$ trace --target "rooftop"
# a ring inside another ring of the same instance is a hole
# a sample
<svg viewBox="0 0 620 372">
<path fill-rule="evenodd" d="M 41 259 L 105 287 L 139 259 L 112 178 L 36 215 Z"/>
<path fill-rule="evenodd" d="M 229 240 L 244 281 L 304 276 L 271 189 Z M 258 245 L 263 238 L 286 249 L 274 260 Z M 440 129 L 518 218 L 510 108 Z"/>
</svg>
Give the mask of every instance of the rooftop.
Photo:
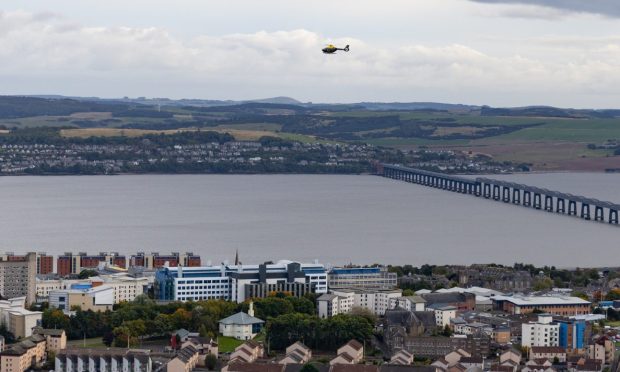
<svg viewBox="0 0 620 372">
<path fill-rule="evenodd" d="M 240 312 L 233 315 L 223 319 L 218 322 L 224 324 L 247 325 L 256 324 L 260 323 L 264 323 L 264 321 L 255 317 L 251 316 L 248 313 Z"/>
</svg>

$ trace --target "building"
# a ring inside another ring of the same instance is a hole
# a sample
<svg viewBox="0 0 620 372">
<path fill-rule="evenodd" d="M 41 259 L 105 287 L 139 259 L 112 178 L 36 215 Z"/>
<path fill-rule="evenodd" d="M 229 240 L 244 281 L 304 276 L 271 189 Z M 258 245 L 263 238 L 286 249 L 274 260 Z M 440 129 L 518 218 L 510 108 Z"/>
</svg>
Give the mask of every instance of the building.
<svg viewBox="0 0 620 372">
<path fill-rule="evenodd" d="M 291 289 L 293 295 L 302 295 L 308 291 L 321 294 L 327 292 L 327 274 L 323 265 L 318 263 L 308 264 L 286 261 L 279 261 L 278 263 L 272 264 L 267 263 L 259 265 L 229 265 L 198 267 L 164 267 L 157 270 L 155 280 L 155 296 L 157 300 L 178 301 L 216 299 L 223 299 L 238 302 L 243 302 L 252 295 L 265 294 L 269 293 L 268 289 L 287 288 Z"/>
<path fill-rule="evenodd" d="M 253 303 L 250 303 L 250 308 L 247 314 L 243 312 L 240 312 L 219 321 L 219 332 L 224 336 L 229 337 L 233 337 L 240 340 L 251 340 L 260 332 L 265 322 L 262 320 L 254 317 Z"/>
<path fill-rule="evenodd" d="M 426 301 L 425 308 L 433 307 L 437 308 L 438 307 L 451 306 L 455 307 L 459 311 L 473 311 L 476 307 L 476 295 L 466 292 L 453 292 L 441 293 L 435 292 L 433 293 L 423 293 L 419 295 Z"/>
<path fill-rule="evenodd" d="M 414 355 L 405 350 L 399 350 L 398 352 L 394 353 L 390 359 L 390 364 L 395 365 L 410 365 L 413 363 L 414 359 Z"/>
<path fill-rule="evenodd" d="M 335 268 L 329 271 L 328 278 L 328 287 L 331 289 L 392 289 L 397 287 L 397 274 L 390 272 L 384 267 L 371 267 L 369 268 Z"/>
<path fill-rule="evenodd" d="M 120 254 L 117 252 L 101 252 L 97 255 L 89 255 L 85 252 L 79 252 L 77 255 L 66 251 L 64 255 L 59 255 L 57 259 L 57 274 L 62 277 L 79 274 L 83 269 L 96 269 L 101 263 L 122 268 L 127 268 L 127 260 L 125 256 Z"/>
<path fill-rule="evenodd" d="M 152 252 L 148 254 L 144 252 L 138 252 L 138 253 L 130 257 L 130 267 L 143 267 L 149 269 L 154 269 L 161 268 L 166 266 L 171 267 L 177 267 L 180 265 L 184 267 L 201 267 L 201 259 L 199 255 L 196 255 L 192 252 L 181 253 L 179 252 L 173 252 L 168 255 L 160 255 L 159 252 Z"/>
<path fill-rule="evenodd" d="M 591 302 L 582 299 L 577 297 L 563 296 L 495 296 L 491 298 L 493 302 L 493 309 L 503 311 L 510 314 L 524 314 L 533 313 L 534 311 L 543 312 L 555 315 L 568 316 L 585 315 L 590 313 L 591 307 Z"/>
<path fill-rule="evenodd" d="M 67 345 L 67 338 L 64 329 L 49 329 L 35 328 L 33 333 L 40 335 L 44 337 L 46 341 L 46 347 L 45 349 L 47 353 L 52 352 L 57 353 L 61 350 L 65 349 Z"/>
<path fill-rule="evenodd" d="M 4 351 L 0 352 L 0 371 L 15 372 L 23 372 L 28 370 L 32 367 L 39 366 L 46 360 L 46 344 L 45 337 L 35 334 L 15 344 L 9 346 Z"/>
<path fill-rule="evenodd" d="M 286 348 L 286 353 L 284 357 L 277 362 L 280 364 L 303 364 L 307 363 L 311 360 L 312 356 L 312 351 L 307 346 L 302 343 L 298 341 Z"/>
<path fill-rule="evenodd" d="M 94 286 L 91 284 L 73 284 L 70 289 L 51 291 L 49 295 L 49 303 L 50 307 L 54 307 L 67 312 L 72 311 L 72 308 L 79 307 L 84 311 L 92 310 L 93 311 L 101 311 L 112 310 L 114 303 L 114 290 L 111 286 L 105 285 Z"/>
<path fill-rule="evenodd" d="M 442 306 L 444 307 L 439 307 L 434 310 L 436 322 L 437 326 L 443 328 L 451 325 L 451 320 L 455 318 L 457 310 L 454 306 Z"/>
<path fill-rule="evenodd" d="M 558 362 L 562 363 L 566 362 L 567 358 L 567 353 L 565 348 L 554 346 L 533 346 L 530 350 L 529 360 L 545 359 L 549 360 L 553 362 L 557 358 Z"/>
<path fill-rule="evenodd" d="M 339 313 L 344 313 L 349 312 L 353 307 L 357 307 L 367 309 L 375 315 L 383 316 L 386 311 L 390 309 L 390 305 L 394 299 L 402 297 L 402 290 L 398 289 L 386 290 L 372 290 L 352 289 L 346 290 L 336 290 L 332 291 L 332 294 L 340 298 Z M 351 302 L 352 299 L 352 307 L 349 309 L 348 306 Z M 319 313 L 321 317 L 321 308 L 319 303 Z"/>
<path fill-rule="evenodd" d="M 548 347 L 552 346 L 556 347 L 559 346 L 559 331 L 560 327 L 558 323 L 553 321 L 553 316 L 549 314 L 543 314 L 538 316 L 538 321 L 525 323 L 522 324 L 522 338 L 521 345 L 528 348 L 537 347 Z"/>
<path fill-rule="evenodd" d="M 235 348 L 235 351 L 230 355 L 229 364 L 236 362 L 247 363 L 252 363 L 264 356 L 264 347 L 260 344 L 254 341 L 249 340 Z M 221 371 L 224 372 L 227 370 L 225 366 Z"/>
<path fill-rule="evenodd" d="M 390 305 L 390 309 L 395 309 L 393 308 L 399 307 L 405 309 L 409 311 L 425 311 L 426 300 L 425 300 L 420 296 L 416 295 L 414 296 L 410 296 L 402 297 L 391 299 Z"/>
<path fill-rule="evenodd" d="M 346 344 L 341 347 L 337 350 L 337 356 L 329 362 L 330 365 L 345 364 L 358 364 L 363 360 L 364 356 L 364 348 L 362 344 L 356 340 L 351 340 Z"/>
<path fill-rule="evenodd" d="M 613 340 L 606 336 L 602 336 L 595 340 L 588 348 L 588 358 L 593 359 L 599 360 L 602 364 L 606 364 L 610 365 L 614 363 L 615 357 L 615 353 L 616 349 L 615 344 Z"/>
<path fill-rule="evenodd" d="M 0 261 L 0 295 L 5 298 L 25 297 L 27 305 L 35 303 L 36 297 L 35 295 L 36 291 L 35 280 L 37 268 L 36 267 L 36 253 L 28 253 L 27 255 L 18 257 L 13 257 L 9 259 Z"/>
<path fill-rule="evenodd" d="M 167 363 L 166 368 L 166 372 L 190 372 L 194 370 L 200 359 L 200 355 L 197 349 L 191 343 L 181 347 L 174 358 Z"/>
<path fill-rule="evenodd" d="M 149 350 L 117 348 L 86 349 L 76 348 L 62 350 L 56 354 L 55 367 L 55 371 L 71 372 L 94 371 L 123 372 L 153 372 L 153 364 Z"/>
<path fill-rule="evenodd" d="M 354 294 L 348 293 L 345 295 L 338 295 L 333 293 L 331 294 L 324 294 L 320 296 L 317 300 L 318 315 L 322 318 L 326 318 L 341 314 L 349 313 L 354 306 L 355 298 Z"/>
<path fill-rule="evenodd" d="M 474 357 L 480 357 L 487 356 L 490 350 L 491 340 L 489 336 L 483 335 L 470 336 L 460 335 L 455 335 L 451 337 L 408 336 L 403 338 L 402 343 L 402 348 L 412 354 L 421 357 L 438 358 L 446 355 L 453 351 L 460 349 L 468 351 Z"/>
<path fill-rule="evenodd" d="M 565 348 L 568 353 L 580 353 L 585 352 L 586 346 L 586 341 L 589 337 L 590 329 L 585 321 L 569 318 L 564 318 L 554 317 L 554 321 L 559 324 L 559 340 L 558 345 L 563 348 Z"/>
<path fill-rule="evenodd" d="M 114 305 L 124 301 L 133 301 L 136 297 L 145 293 L 145 288 L 149 287 L 149 279 L 144 277 L 132 277 L 126 274 L 122 273 L 120 274 L 102 275 L 81 280 L 79 279 L 44 279 L 36 278 L 36 296 L 38 302 L 49 301 L 49 294 L 53 291 L 71 289 L 73 285 L 90 285 L 94 287 L 102 285 L 107 285 L 113 288 Z"/>
<path fill-rule="evenodd" d="M 11 333 L 16 337 L 21 338 L 30 337 L 35 327 L 41 326 L 42 316 L 42 312 L 35 311 L 31 311 L 25 308 L 26 304 L 26 297 L 19 297 L 7 300 L 0 300 L 0 324 L 4 324 Z"/>
</svg>

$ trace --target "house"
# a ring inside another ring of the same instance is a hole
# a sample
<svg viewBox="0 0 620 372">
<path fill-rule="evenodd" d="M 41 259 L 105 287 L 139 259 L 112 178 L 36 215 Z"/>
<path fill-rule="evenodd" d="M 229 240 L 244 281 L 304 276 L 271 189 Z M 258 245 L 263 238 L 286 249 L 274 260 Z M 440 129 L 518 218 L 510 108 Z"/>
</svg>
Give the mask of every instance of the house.
<svg viewBox="0 0 620 372">
<path fill-rule="evenodd" d="M 0 352 L 0 371 L 23 372 L 35 366 L 42 364 L 46 357 L 46 341 L 44 336 L 38 334 L 34 334 L 18 343 L 9 346 L 4 351 Z"/>
<path fill-rule="evenodd" d="M 405 350 L 400 350 L 392 356 L 390 360 L 390 364 L 401 365 L 410 365 L 413 363 L 414 359 L 414 355 Z"/>
<path fill-rule="evenodd" d="M 181 348 L 191 345 L 197 350 L 200 356 L 200 361 L 204 363 L 204 360 L 208 354 L 213 354 L 217 358 L 219 355 L 219 351 L 218 344 L 212 339 L 203 337 L 195 336 L 191 336 L 186 339 L 188 340 L 181 344 Z"/>
<path fill-rule="evenodd" d="M 253 363 L 258 359 L 263 357 L 264 353 L 264 349 L 262 345 L 254 341 L 249 340 L 237 347 L 234 352 L 230 356 L 230 362 L 229 364 L 235 361 L 247 363 Z"/>
<path fill-rule="evenodd" d="M 65 331 L 62 329 L 49 329 L 35 328 L 33 332 L 36 334 L 43 336 L 46 340 L 46 352 L 52 352 L 57 353 L 61 350 L 65 349 L 67 344 L 67 339 Z"/>
<path fill-rule="evenodd" d="M 362 344 L 356 340 L 351 340 L 346 344 L 340 347 L 337 351 L 337 356 L 330 361 L 330 365 L 343 364 L 357 364 L 363 360 L 364 356 L 364 348 Z"/>
<path fill-rule="evenodd" d="M 538 360 L 531 360 L 527 362 L 526 363 L 525 367 L 520 371 L 524 372 L 555 372 L 555 369 L 552 368 L 552 364 L 549 360 L 545 359 L 540 359 Z"/>
<path fill-rule="evenodd" d="M 265 322 L 262 320 L 254 317 L 253 303 L 250 303 L 250 308 L 248 313 L 240 312 L 219 321 L 219 332 L 224 336 L 229 337 L 233 337 L 240 340 L 249 340 L 255 337 L 261 330 Z"/>
<path fill-rule="evenodd" d="M 167 368 L 167 372 L 191 372 L 195 368 L 198 363 L 199 359 L 199 352 L 193 345 L 189 344 L 180 349 L 177 353 L 175 358 L 169 361 L 166 366 Z"/>
<path fill-rule="evenodd" d="M 88 349 L 77 348 L 61 350 L 56 356 L 55 365 L 55 371 L 72 372 L 76 372 L 100 370 L 111 372 L 149 372 L 153 371 L 153 363 L 149 350 L 119 348 L 114 348 Z"/>
<path fill-rule="evenodd" d="M 284 357 L 277 363 L 282 364 L 304 364 L 309 362 L 312 357 L 312 351 L 306 346 L 302 343 L 298 341 L 286 348 L 286 353 Z"/>
<path fill-rule="evenodd" d="M 557 358 L 558 362 L 564 363 L 566 362 L 567 354 L 565 348 L 554 346 L 531 346 L 529 358 L 531 360 L 545 359 L 549 360 L 553 362 Z"/>
<path fill-rule="evenodd" d="M 499 362 L 501 366 L 511 367 L 513 372 L 516 372 L 521 362 L 522 356 L 521 352 L 512 348 L 500 354 Z"/>
<path fill-rule="evenodd" d="M 593 344 L 589 346 L 588 351 L 588 358 L 592 359 L 599 360 L 604 364 L 612 364 L 615 358 L 615 345 L 613 341 L 607 336 L 603 336 L 595 340 Z"/>
</svg>

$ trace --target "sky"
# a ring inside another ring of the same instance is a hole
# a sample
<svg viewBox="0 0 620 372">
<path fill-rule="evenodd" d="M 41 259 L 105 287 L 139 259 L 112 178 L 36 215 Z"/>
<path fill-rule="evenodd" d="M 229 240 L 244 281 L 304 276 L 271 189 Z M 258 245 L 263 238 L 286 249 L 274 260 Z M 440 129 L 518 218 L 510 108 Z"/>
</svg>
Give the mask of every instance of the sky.
<svg viewBox="0 0 620 372">
<path fill-rule="evenodd" d="M 498 106 L 548 105 L 579 108 L 620 108 L 620 2 L 616 0 L 231 0 L 53 0 L 3 0 L 0 4 L 0 95 L 51 94 L 74 96 L 224 99 L 237 100 L 287 96 L 303 101 L 341 103 L 365 101 L 400 102 L 426 101 Z M 321 48 L 328 43 L 352 46 L 349 53 L 322 55 Z"/>
</svg>

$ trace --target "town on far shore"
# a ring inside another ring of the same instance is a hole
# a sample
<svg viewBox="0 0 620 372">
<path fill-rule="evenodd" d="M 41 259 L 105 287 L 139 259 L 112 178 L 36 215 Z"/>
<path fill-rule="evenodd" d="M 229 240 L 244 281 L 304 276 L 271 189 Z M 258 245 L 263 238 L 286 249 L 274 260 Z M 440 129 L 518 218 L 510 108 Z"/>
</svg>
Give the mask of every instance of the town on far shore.
<svg viewBox="0 0 620 372">
<path fill-rule="evenodd" d="M 617 349 L 620 345 L 620 267 L 564 269 L 520 263 L 511 266 L 494 264 L 456 265 L 346 265 L 333 268 L 318 261 L 300 262 L 282 259 L 260 263 L 243 263 L 238 251 L 230 260 L 215 265 L 190 252 L 138 252 L 127 256 L 118 252 L 49 254 L 43 253 L 17 254 L 10 252 L 0 255 L 0 371 L 52 370 L 61 371 L 236 371 L 421 372 L 577 372 L 618 371 Z"/>
</svg>

